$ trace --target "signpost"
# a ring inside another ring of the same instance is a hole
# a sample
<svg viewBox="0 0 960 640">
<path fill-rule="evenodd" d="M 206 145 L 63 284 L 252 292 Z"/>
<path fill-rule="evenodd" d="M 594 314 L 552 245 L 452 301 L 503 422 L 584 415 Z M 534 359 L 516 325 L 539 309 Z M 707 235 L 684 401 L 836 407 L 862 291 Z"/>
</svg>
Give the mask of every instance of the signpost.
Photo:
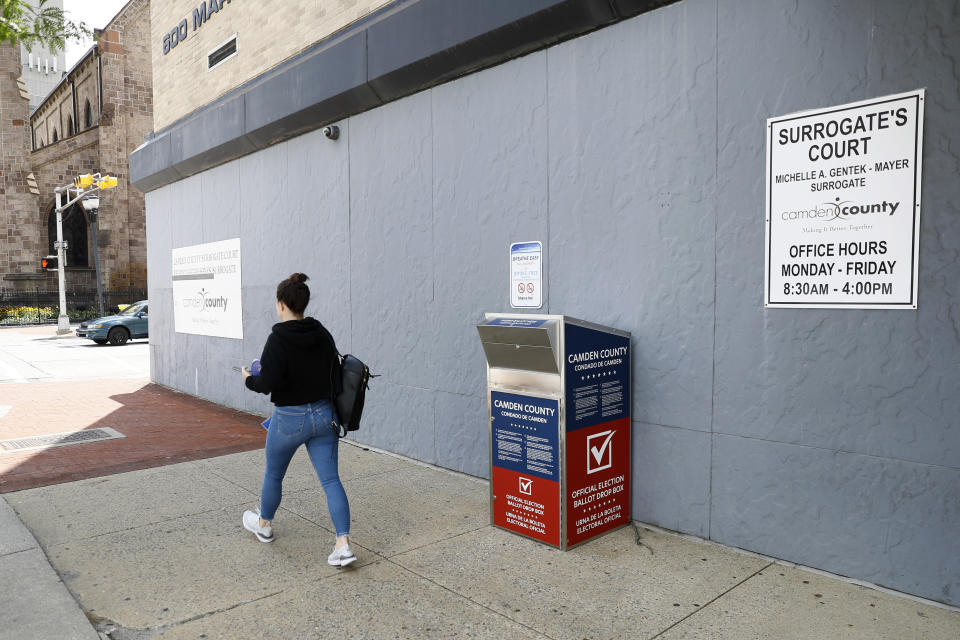
<svg viewBox="0 0 960 640">
<path fill-rule="evenodd" d="M 510 299 L 512 308 L 542 308 L 543 302 L 543 250 L 542 243 L 538 241 L 511 243 L 510 252 Z"/>
<path fill-rule="evenodd" d="M 765 292 L 765 307 L 917 309 L 918 261 L 924 90 L 916 91 L 769 119 L 767 129 L 767 186 Z"/>
</svg>

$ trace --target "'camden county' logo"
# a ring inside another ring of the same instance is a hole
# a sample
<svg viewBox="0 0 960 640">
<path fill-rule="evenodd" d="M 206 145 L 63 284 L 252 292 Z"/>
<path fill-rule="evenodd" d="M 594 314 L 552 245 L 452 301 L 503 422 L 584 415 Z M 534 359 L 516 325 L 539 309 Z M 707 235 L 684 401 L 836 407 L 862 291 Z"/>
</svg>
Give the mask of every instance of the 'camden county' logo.
<svg viewBox="0 0 960 640">
<path fill-rule="evenodd" d="M 834 201 L 815 206 L 809 209 L 804 209 L 782 212 L 781 219 L 786 220 L 818 220 L 823 221 L 844 220 L 856 220 L 855 216 L 878 214 L 894 215 L 900 205 L 900 202 L 889 202 L 885 200 L 879 203 L 854 203 L 854 201 L 842 201 L 837 196 Z"/>
<path fill-rule="evenodd" d="M 202 288 L 195 297 L 190 297 L 182 299 L 182 306 L 185 308 L 196 308 L 203 312 L 205 311 L 219 309 L 225 313 L 228 301 L 228 298 L 224 296 L 214 297 L 210 297 L 210 292 L 206 291 Z"/>
</svg>

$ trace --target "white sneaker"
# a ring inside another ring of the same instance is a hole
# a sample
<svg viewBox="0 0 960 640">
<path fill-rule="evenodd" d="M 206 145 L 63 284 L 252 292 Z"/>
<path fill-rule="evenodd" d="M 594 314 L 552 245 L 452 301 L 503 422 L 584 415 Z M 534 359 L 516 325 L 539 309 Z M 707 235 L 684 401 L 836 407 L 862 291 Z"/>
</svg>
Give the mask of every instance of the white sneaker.
<svg viewBox="0 0 960 640">
<path fill-rule="evenodd" d="M 335 548 L 333 552 L 328 557 L 328 563 L 333 566 L 337 566 L 344 567 L 354 562 L 357 558 L 348 545 L 347 545 L 339 549 Z"/>
<path fill-rule="evenodd" d="M 242 522 L 245 529 L 255 534 L 258 540 L 265 543 L 273 542 L 274 538 L 271 526 L 262 527 L 259 523 L 260 519 L 259 512 L 256 512 L 247 510 L 243 513 Z"/>
</svg>

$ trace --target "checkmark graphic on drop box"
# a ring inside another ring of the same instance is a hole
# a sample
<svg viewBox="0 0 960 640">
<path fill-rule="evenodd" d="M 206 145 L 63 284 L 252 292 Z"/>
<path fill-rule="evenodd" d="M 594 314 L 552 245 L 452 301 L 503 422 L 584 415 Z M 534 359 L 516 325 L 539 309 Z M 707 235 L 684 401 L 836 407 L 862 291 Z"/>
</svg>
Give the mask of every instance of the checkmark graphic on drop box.
<svg viewBox="0 0 960 640">
<path fill-rule="evenodd" d="M 615 431 L 609 430 L 587 436 L 587 473 L 590 474 L 612 467 L 612 445 L 611 441 Z"/>
<path fill-rule="evenodd" d="M 527 495 L 532 495 L 532 486 L 533 480 L 531 479 L 520 477 L 519 480 L 519 493 Z"/>
</svg>

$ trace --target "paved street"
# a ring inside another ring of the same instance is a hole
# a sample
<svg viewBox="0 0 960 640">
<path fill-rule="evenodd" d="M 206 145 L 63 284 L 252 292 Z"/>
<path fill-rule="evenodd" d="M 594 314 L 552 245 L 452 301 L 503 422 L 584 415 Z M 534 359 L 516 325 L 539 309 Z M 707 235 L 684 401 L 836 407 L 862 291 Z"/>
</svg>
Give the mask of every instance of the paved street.
<svg viewBox="0 0 960 640">
<path fill-rule="evenodd" d="M 79 338 L 72 334 L 64 337 L 57 337 L 55 324 L 23 327 L 0 327 L 0 384 L 7 383 L 105 378 L 149 378 L 149 345 L 147 340 L 134 340 L 121 347 L 94 344 L 92 340 Z"/>
</svg>

